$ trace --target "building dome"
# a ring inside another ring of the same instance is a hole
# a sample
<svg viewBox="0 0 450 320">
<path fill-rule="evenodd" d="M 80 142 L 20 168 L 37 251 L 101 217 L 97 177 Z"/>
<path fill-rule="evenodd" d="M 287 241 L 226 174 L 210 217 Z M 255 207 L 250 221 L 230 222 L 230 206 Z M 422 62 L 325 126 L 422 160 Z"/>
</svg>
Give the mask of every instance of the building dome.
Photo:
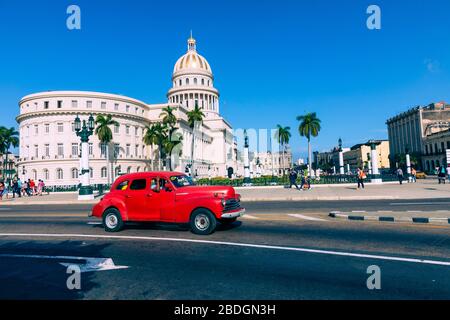
<svg viewBox="0 0 450 320">
<path fill-rule="evenodd" d="M 204 57 L 197 53 L 196 48 L 196 41 L 192 36 L 188 40 L 188 50 L 186 54 L 179 58 L 175 65 L 173 73 L 174 73 L 174 76 L 187 73 L 205 73 L 212 76 L 212 71 L 210 66 L 208 62 Z"/>
</svg>

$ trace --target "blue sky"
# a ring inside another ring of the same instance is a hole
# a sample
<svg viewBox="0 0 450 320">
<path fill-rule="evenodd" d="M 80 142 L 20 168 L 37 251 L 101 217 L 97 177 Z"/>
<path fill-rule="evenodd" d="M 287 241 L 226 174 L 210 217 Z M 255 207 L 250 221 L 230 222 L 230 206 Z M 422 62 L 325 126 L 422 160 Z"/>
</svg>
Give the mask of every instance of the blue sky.
<svg viewBox="0 0 450 320">
<path fill-rule="evenodd" d="M 292 147 L 296 156 L 304 156 L 307 148 L 306 141 L 298 136 L 296 116 L 308 111 L 316 111 L 322 120 L 323 128 L 319 137 L 313 140 L 314 149 L 325 150 L 334 146 L 340 136 L 347 147 L 370 138 L 387 138 L 385 121 L 389 117 L 412 106 L 450 99 L 450 25 L 448 21 L 450 2 L 446 0 L 424 1 L 391 0 L 387 1 L 334 1 L 326 0 L 304 1 L 225 0 L 165 1 L 64 0 L 12 1 L 0 0 L 0 125 L 13 126 L 18 110 L 17 101 L 26 94 L 48 90 L 88 90 L 123 94 L 151 103 L 166 102 L 165 95 L 171 84 L 171 75 L 174 63 L 186 51 L 186 40 L 192 28 L 198 43 L 198 51 L 208 59 L 216 77 L 216 87 L 221 91 L 221 113 L 237 128 L 272 128 L 279 124 L 292 127 Z M 70 31 L 66 28 L 66 9 L 71 3 L 81 7 L 82 30 Z M 382 30 L 368 30 L 366 26 L 366 9 L 371 4 L 379 4 L 382 14 Z"/>
</svg>

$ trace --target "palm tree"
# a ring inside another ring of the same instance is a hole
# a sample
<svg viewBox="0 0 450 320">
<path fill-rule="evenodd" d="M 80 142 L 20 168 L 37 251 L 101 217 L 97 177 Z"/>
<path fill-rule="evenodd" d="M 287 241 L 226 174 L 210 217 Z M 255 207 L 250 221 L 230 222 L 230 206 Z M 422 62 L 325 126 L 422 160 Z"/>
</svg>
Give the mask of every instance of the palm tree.
<svg viewBox="0 0 450 320">
<path fill-rule="evenodd" d="M 187 112 L 188 119 L 188 123 L 190 127 L 192 130 L 192 135 L 191 156 L 191 163 L 192 161 L 191 167 L 191 171 L 192 175 L 195 175 L 194 166 L 194 153 L 195 141 L 194 130 L 196 123 L 201 123 L 203 120 L 205 116 L 201 109 L 199 108 L 197 103 L 196 102 L 194 109 L 190 111 Z"/>
<path fill-rule="evenodd" d="M 291 135 L 290 131 L 291 127 L 282 127 L 281 125 L 277 125 L 277 130 L 275 133 L 275 138 L 281 146 L 282 148 L 282 155 L 283 177 L 285 174 L 285 154 L 286 146 L 289 142 Z"/>
<path fill-rule="evenodd" d="M 144 144 L 151 147 L 151 159 L 153 159 L 153 146 L 157 144 L 158 142 L 157 136 L 158 134 L 157 130 L 156 130 L 154 125 L 147 125 L 145 129 L 145 133 L 143 139 Z M 152 168 L 150 169 L 154 170 L 154 160 L 152 163 Z"/>
<path fill-rule="evenodd" d="M 154 141 L 155 143 L 158 147 L 159 155 L 158 170 L 161 170 L 161 161 L 166 158 L 166 150 L 164 147 L 166 144 L 168 140 L 168 129 L 166 125 L 161 123 L 157 123 L 152 126 L 152 128 L 154 137 Z M 150 131 L 148 134 L 150 135 Z M 150 137 L 149 138 L 151 141 Z"/>
<path fill-rule="evenodd" d="M 166 162 L 168 159 L 169 167 L 170 172 L 172 169 L 172 165 L 171 161 L 172 151 L 179 143 L 179 140 L 172 143 L 172 139 L 174 134 L 177 129 L 175 128 L 177 121 L 177 119 L 174 113 L 176 109 L 169 106 L 168 106 L 164 108 L 163 107 L 160 117 L 162 117 L 162 121 L 164 125 L 168 127 L 168 142 L 170 143 L 165 144 L 165 146 L 167 157 Z"/>
<path fill-rule="evenodd" d="M 111 182 L 111 169 L 109 157 L 110 153 L 109 150 L 109 146 L 113 138 L 113 134 L 110 126 L 116 126 L 120 124 L 117 121 L 113 119 L 111 115 L 97 115 L 95 122 L 97 126 L 95 129 L 95 133 L 98 137 L 101 143 L 106 146 L 106 151 L 107 173 L 107 181 L 109 185 Z"/>
<path fill-rule="evenodd" d="M 308 141 L 308 171 L 310 177 L 311 175 L 311 168 L 312 170 L 311 164 L 312 160 L 311 147 L 311 137 L 317 137 L 321 129 L 321 120 L 317 116 L 315 112 L 310 113 L 306 113 L 305 115 L 299 116 L 296 118 L 300 123 L 298 128 L 300 136 L 306 137 Z"/>
<path fill-rule="evenodd" d="M 18 132 L 12 127 L 8 129 L 8 128 L 2 126 L 1 128 L 0 126 L 0 153 L 3 153 L 5 156 L 4 163 L 3 178 L 6 178 L 6 171 L 8 160 L 9 151 L 11 147 L 15 148 L 19 146 L 19 132 Z"/>
</svg>

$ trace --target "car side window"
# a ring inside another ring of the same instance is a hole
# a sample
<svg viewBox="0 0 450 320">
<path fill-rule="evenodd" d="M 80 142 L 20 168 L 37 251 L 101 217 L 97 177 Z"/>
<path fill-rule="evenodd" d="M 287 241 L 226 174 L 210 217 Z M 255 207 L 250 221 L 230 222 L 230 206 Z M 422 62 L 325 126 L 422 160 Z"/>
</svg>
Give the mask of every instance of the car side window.
<svg viewBox="0 0 450 320">
<path fill-rule="evenodd" d="M 137 179 L 133 181 L 130 186 L 130 190 L 136 191 L 141 190 L 145 190 L 146 188 L 146 183 L 147 185 L 146 179 Z"/>
<path fill-rule="evenodd" d="M 152 178 L 151 180 L 151 184 L 150 189 L 152 190 L 156 190 L 158 185 L 158 183 L 156 178 Z"/>
<path fill-rule="evenodd" d="M 124 191 L 127 190 L 129 182 L 129 181 L 126 180 L 122 182 L 116 187 L 116 190 Z"/>
</svg>

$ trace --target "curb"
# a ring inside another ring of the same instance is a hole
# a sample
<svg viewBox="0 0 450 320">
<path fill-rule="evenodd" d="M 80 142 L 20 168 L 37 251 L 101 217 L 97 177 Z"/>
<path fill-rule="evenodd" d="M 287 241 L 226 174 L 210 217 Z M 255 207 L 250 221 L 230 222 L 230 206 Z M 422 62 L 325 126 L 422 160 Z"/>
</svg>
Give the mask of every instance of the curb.
<svg viewBox="0 0 450 320">
<path fill-rule="evenodd" d="M 368 221 L 391 222 L 407 222 L 419 224 L 450 224 L 450 218 L 439 218 L 417 217 L 408 217 L 378 216 L 368 216 L 354 215 L 350 215 L 335 211 L 329 213 L 329 217 L 358 221 Z"/>
</svg>

